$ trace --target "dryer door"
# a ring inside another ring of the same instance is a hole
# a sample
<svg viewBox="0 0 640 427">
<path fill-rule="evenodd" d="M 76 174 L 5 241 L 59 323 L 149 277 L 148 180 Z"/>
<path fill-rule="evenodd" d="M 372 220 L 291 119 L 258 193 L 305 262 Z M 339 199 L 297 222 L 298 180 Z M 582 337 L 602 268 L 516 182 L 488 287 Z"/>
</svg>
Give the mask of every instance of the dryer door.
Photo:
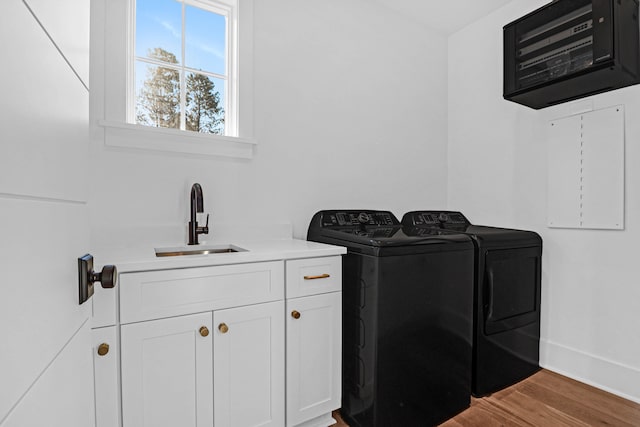
<svg viewBox="0 0 640 427">
<path fill-rule="evenodd" d="M 515 329 L 534 322 L 539 318 L 541 274 L 541 247 L 529 247 L 527 248 L 517 248 L 493 250 L 488 250 L 485 254 L 485 260 L 483 292 L 484 327 L 486 336 L 507 330 Z"/>
</svg>

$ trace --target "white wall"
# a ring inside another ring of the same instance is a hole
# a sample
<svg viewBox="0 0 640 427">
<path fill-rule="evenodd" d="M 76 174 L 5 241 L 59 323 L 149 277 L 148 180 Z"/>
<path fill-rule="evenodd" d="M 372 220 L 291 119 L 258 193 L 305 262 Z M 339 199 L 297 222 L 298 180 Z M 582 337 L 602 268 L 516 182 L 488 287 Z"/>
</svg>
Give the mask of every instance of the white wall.
<svg viewBox="0 0 640 427">
<path fill-rule="evenodd" d="M 449 37 L 448 128 L 448 207 L 461 210 L 475 223 L 533 229 L 540 233 L 544 239 L 543 261 L 542 334 L 541 364 L 548 368 L 640 402 L 640 288 L 638 280 L 638 241 L 640 237 L 640 193 L 637 188 L 640 184 L 640 148 L 636 143 L 640 138 L 640 85 L 626 88 L 538 111 L 502 100 L 502 26 L 546 3 L 546 0 L 515 0 L 503 8 Z M 549 120 L 572 114 L 585 107 L 597 109 L 624 103 L 626 111 L 626 184 L 625 231 L 550 229 L 546 227 L 546 179 L 547 161 L 546 126 Z"/>
<path fill-rule="evenodd" d="M 176 226 L 186 231 L 189 188 L 194 181 L 203 184 L 205 211 L 213 211 L 213 234 L 217 224 L 243 221 L 292 222 L 295 237 L 304 238 L 309 221 L 316 210 L 336 208 L 368 208 L 389 209 L 400 215 L 411 207 L 414 199 L 423 200 L 425 206 L 443 206 L 446 202 L 446 102 L 447 98 L 446 69 L 447 46 L 445 37 L 417 26 L 379 6 L 362 0 L 345 2 L 338 0 L 303 2 L 292 0 L 259 0 L 254 5 L 254 128 L 258 146 L 253 160 L 237 160 L 219 157 L 200 158 L 177 155 L 105 148 L 100 131 L 94 142 L 95 165 L 93 197 L 91 203 L 94 243 L 99 245 L 105 228 L 127 230 L 142 226 Z"/>
<path fill-rule="evenodd" d="M 3 274 L 0 295 L 0 427 L 42 426 L 90 427 L 94 425 L 93 373 L 89 322 L 90 304 L 78 305 L 78 272 L 75 259 L 88 249 L 88 222 L 86 206 L 85 164 L 88 158 L 88 117 L 89 7 L 85 0 L 65 0 L 57 2 L 38 0 L 3 0 L 0 18 L 0 51 L 4 60 L 0 72 L 0 140 L 0 270 Z M 34 263 L 35 245 L 39 255 Z"/>
</svg>

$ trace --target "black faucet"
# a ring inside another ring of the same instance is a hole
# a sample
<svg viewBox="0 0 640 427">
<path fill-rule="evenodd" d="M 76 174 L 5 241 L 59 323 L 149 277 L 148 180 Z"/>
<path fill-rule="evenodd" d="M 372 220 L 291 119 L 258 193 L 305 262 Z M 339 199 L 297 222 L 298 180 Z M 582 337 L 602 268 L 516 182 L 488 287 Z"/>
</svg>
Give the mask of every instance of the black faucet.
<svg viewBox="0 0 640 427">
<path fill-rule="evenodd" d="M 190 221 L 188 225 L 189 238 L 188 245 L 198 245 L 198 234 L 208 234 L 209 230 L 208 227 L 209 217 L 208 213 L 205 227 L 199 227 L 196 218 L 196 213 L 203 213 L 203 200 L 202 189 L 199 183 L 194 183 L 191 188 L 190 207 Z"/>
</svg>

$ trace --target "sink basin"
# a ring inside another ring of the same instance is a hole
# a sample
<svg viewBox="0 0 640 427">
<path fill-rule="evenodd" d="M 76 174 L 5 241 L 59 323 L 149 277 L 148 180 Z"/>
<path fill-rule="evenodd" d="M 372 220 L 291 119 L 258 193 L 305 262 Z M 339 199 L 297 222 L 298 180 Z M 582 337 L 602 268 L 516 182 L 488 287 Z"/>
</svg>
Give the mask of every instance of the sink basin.
<svg viewBox="0 0 640 427">
<path fill-rule="evenodd" d="M 226 244 L 222 245 L 209 245 L 187 246 L 163 248 L 155 248 L 156 257 L 169 257 L 195 255 L 203 255 L 218 254 L 240 252 L 245 252 L 248 250 L 231 244 Z"/>
</svg>

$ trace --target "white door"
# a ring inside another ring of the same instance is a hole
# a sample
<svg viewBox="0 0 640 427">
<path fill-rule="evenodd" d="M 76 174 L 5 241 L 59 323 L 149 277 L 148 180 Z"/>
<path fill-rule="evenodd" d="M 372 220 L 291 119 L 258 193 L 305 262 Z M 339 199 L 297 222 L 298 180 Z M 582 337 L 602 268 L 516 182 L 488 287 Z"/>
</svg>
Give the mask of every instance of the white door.
<svg viewBox="0 0 640 427">
<path fill-rule="evenodd" d="M 284 395 L 285 370 L 284 353 L 285 339 L 283 311 L 285 304 L 281 301 L 214 311 L 214 332 L 214 426 L 219 427 L 280 427 L 284 425 L 285 412 Z"/>
<path fill-rule="evenodd" d="M 287 360 L 287 426 L 291 427 L 320 416 L 330 415 L 332 411 L 339 408 L 341 403 L 341 360 L 342 292 L 332 292 L 324 294 L 297 298 L 287 300 L 287 318 L 286 322 L 287 340 L 286 356 Z"/>
<path fill-rule="evenodd" d="M 77 261 L 88 249 L 87 180 L 86 167 L 89 147 L 88 120 L 89 2 L 85 0 L 4 0 L 0 17 L 0 158 L 0 258 L 2 278 L 0 288 L 0 427 L 56 426 L 73 427 L 89 427 L 94 425 L 92 361 L 92 345 L 89 324 L 90 302 L 79 306 Z"/>
<path fill-rule="evenodd" d="M 211 427 L 213 423 L 213 382 L 212 337 L 210 333 L 212 318 L 211 312 L 122 325 L 121 330 L 122 407 L 124 427 Z"/>
</svg>

